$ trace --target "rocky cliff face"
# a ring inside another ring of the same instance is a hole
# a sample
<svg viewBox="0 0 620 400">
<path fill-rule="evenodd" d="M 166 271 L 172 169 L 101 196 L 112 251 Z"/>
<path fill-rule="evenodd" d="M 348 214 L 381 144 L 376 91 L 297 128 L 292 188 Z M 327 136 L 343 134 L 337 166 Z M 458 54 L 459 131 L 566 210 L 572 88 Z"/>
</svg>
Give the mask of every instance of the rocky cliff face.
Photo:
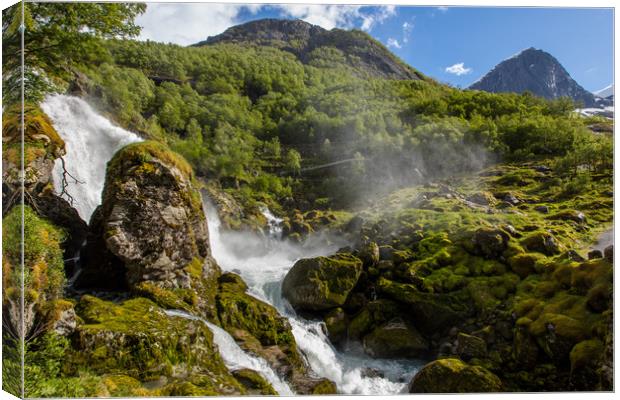
<svg viewBox="0 0 620 400">
<path fill-rule="evenodd" d="M 569 97 L 578 102 L 582 102 L 587 107 L 596 106 L 595 96 L 587 91 L 576 82 L 559 62 L 550 54 L 539 49 L 529 48 L 510 58 L 501 62 L 482 78 L 470 86 L 470 89 L 487 91 L 496 93 L 503 92 L 512 92 L 521 93 L 528 91 L 538 96 L 550 99 L 562 97 Z"/>
<path fill-rule="evenodd" d="M 380 43 L 362 31 L 355 30 L 349 31 L 338 29 L 327 30 L 300 20 L 263 19 L 250 22 L 229 28 L 222 34 L 210 37 L 194 46 L 199 46 L 226 43 L 246 44 L 275 47 L 294 54 L 298 57 L 301 62 L 308 64 L 320 58 L 323 50 L 336 49 L 338 58 L 331 54 L 328 61 L 333 62 L 334 59 L 342 58 L 343 62 L 352 67 L 360 74 L 368 76 L 395 79 L 424 79 L 424 76 L 397 58 Z"/>
</svg>

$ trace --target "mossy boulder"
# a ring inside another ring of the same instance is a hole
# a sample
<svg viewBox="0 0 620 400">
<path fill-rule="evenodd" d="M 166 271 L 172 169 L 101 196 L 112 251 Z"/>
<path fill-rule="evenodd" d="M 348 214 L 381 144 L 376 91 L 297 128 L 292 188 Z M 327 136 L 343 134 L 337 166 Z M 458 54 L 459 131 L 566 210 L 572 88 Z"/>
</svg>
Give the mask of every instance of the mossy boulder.
<svg viewBox="0 0 620 400">
<path fill-rule="evenodd" d="M 251 369 L 243 368 L 232 372 L 235 379 L 245 387 L 248 395 L 265 395 L 276 396 L 279 394 L 274 389 L 269 382 L 264 379 L 259 373 Z"/>
<path fill-rule="evenodd" d="M 540 254 L 534 253 L 521 253 L 513 256 L 508 259 L 508 264 L 510 267 L 510 269 L 522 279 L 526 278 L 529 275 L 536 272 L 535 268 L 536 264 L 542 257 Z"/>
<path fill-rule="evenodd" d="M 416 328 L 426 334 L 435 334 L 451 327 L 465 320 L 472 312 L 472 307 L 466 300 L 465 296 L 468 297 L 465 292 L 460 292 L 461 296 L 450 293 L 430 293 L 422 292 L 413 285 L 395 282 L 384 278 L 380 278 L 377 283 L 378 292 L 384 295 L 407 307 L 413 320 L 416 321 Z"/>
<path fill-rule="evenodd" d="M 471 366 L 458 359 L 449 358 L 434 361 L 424 366 L 414 377 L 410 385 L 410 393 L 469 393 L 492 392 L 498 392 L 502 390 L 502 382 L 498 377 L 483 367 L 477 366 Z"/>
<path fill-rule="evenodd" d="M 219 288 L 216 300 L 219 320 L 223 328 L 231 333 L 238 329 L 246 331 L 259 341 L 262 346 L 278 346 L 290 358 L 289 363 L 293 366 L 301 365 L 301 361 L 298 354 L 295 340 L 288 320 L 280 315 L 274 307 L 246 293 L 247 287 L 239 275 L 231 273 L 225 273 L 219 279 Z"/>
<path fill-rule="evenodd" d="M 111 289 L 130 289 L 145 293 L 143 282 L 170 292 L 171 297 L 178 290 L 192 290 L 198 295 L 191 299 L 197 303 L 190 306 L 200 311 L 201 315 L 211 318 L 215 315 L 214 298 L 217 289 L 216 280 L 221 271 L 211 256 L 207 223 L 191 168 L 185 160 L 162 144 L 148 141 L 128 145 L 118 151 L 108 164 L 102 205 L 97 208 L 91 219 L 89 239 L 83 257 L 84 269 L 76 283 L 77 287 Z"/>
<path fill-rule="evenodd" d="M 213 341 L 213 336 L 206 324 L 198 320 L 167 315 L 164 310 L 150 300 L 142 298 L 134 298 L 117 304 L 85 294 L 76 306 L 76 310 L 83 323 L 78 326 L 74 336 L 73 350 L 68 359 L 68 366 L 74 373 L 84 368 L 98 374 L 120 373 L 142 381 L 157 379 L 163 376 L 201 376 L 201 393 L 235 394 L 243 391 L 238 382 L 230 375 Z"/>
<path fill-rule="evenodd" d="M 555 237 L 551 234 L 547 232 L 539 231 L 531 234 L 521 240 L 521 244 L 528 250 L 530 251 L 542 253 L 548 256 L 552 256 L 561 253 L 562 247 Z"/>
<path fill-rule="evenodd" d="M 571 383 L 574 389 L 581 390 L 590 390 L 598 385 L 599 377 L 598 369 L 600 368 L 604 352 L 604 345 L 599 339 L 591 339 L 580 342 L 574 346 L 570 353 L 571 377 Z"/>
<path fill-rule="evenodd" d="M 413 327 L 400 320 L 393 320 L 386 324 L 377 328 L 363 338 L 363 346 L 365 353 L 375 358 L 409 358 L 422 357 L 426 355 L 429 349 L 429 345 L 426 339 Z"/>
<path fill-rule="evenodd" d="M 500 257 L 507 248 L 510 237 L 506 232 L 498 228 L 480 228 L 473 234 L 472 241 L 475 253 L 480 255 L 486 258 L 493 259 Z"/>
<path fill-rule="evenodd" d="M 320 257 L 298 260 L 287 274 L 282 285 L 282 294 L 296 310 L 319 311 L 341 306 L 345 303 L 350 292 L 355 286 L 362 271 L 362 260 L 352 255 L 344 253 L 338 253 L 329 257 Z"/>
<path fill-rule="evenodd" d="M 538 318 L 529 325 L 529 331 L 536 339 L 540 346 L 550 358 L 558 362 L 562 362 L 566 361 L 573 346 L 579 342 L 587 338 L 589 327 L 582 321 L 563 314 L 547 313 L 542 313 Z"/>
</svg>

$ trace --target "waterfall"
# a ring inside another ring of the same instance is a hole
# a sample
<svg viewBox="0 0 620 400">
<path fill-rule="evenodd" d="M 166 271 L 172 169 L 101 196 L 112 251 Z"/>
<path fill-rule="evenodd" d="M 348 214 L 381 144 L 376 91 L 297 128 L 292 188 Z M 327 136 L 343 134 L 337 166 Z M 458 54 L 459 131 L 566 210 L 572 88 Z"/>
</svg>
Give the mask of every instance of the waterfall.
<svg viewBox="0 0 620 400">
<path fill-rule="evenodd" d="M 263 213 L 270 223 L 271 238 L 265 239 L 249 232 L 237 232 L 224 230 L 219 219 L 217 209 L 206 200 L 205 211 L 208 219 L 212 254 L 222 269 L 240 274 L 248 285 L 250 294 L 273 305 L 284 316 L 288 318 L 299 349 L 303 352 L 313 371 L 320 376 L 333 380 L 342 394 L 356 394 L 385 395 L 405 392 L 409 382 L 415 373 L 423 365 L 423 361 L 413 360 L 390 360 L 374 359 L 366 355 L 359 344 L 352 343 L 343 353 L 334 348 L 324 332 L 323 322 L 308 320 L 298 316 L 281 294 L 281 284 L 287 272 L 298 259 L 332 254 L 346 243 L 335 243 L 331 245 L 321 245 L 317 243 L 304 246 L 296 245 L 279 240 L 280 232 L 273 228 L 281 223 L 268 209 L 264 209 Z"/>
<path fill-rule="evenodd" d="M 77 97 L 65 95 L 49 95 L 41 104 L 41 108 L 50 118 L 54 127 L 64 141 L 66 146 L 65 165 L 67 172 L 79 182 L 67 177 L 68 184 L 66 191 L 73 199 L 73 204 L 82 219 L 88 222 L 92 213 L 101 202 L 101 194 L 105 180 L 106 165 L 117 150 L 125 145 L 142 140 L 139 136 L 114 125 L 107 119 L 96 112 L 88 103 Z M 57 159 L 53 172 L 53 181 L 55 189 L 59 192 L 62 185 L 63 175 L 62 163 Z"/>
<path fill-rule="evenodd" d="M 237 369 L 246 368 L 254 370 L 262 375 L 280 395 L 292 395 L 293 392 L 286 382 L 284 382 L 268 364 L 263 358 L 250 355 L 242 350 L 232 337 L 223 329 L 201 318 L 180 310 L 165 310 L 166 314 L 170 316 L 198 320 L 206 324 L 213 334 L 213 338 L 221 356 L 228 369 L 232 371 Z"/>
</svg>

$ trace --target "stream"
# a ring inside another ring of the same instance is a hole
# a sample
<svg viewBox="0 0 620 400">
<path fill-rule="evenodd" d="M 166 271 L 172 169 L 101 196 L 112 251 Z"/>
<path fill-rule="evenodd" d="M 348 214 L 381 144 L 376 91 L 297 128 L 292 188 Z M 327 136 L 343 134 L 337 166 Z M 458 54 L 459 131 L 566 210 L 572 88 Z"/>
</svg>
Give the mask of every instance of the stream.
<svg viewBox="0 0 620 400">
<path fill-rule="evenodd" d="M 343 351 L 339 351 L 332 346 L 324 331 L 323 322 L 300 318 L 281 295 L 281 283 L 288 271 L 298 259 L 331 254 L 344 245 L 344 241 L 332 238 L 328 241 L 319 234 L 307 238 L 302 246 L 281 240 L 282 231 L 281 222 L 266 206 L 261 211 L 270 224 L 268 237 L 249 232 L 228 231 L 223 228 L 215 208 L 206 199 L 204 203 L 210 232 L 210 243 L 214 257 L 223 270 L 240 274 L 248 285 L 250 294 L 274 306 L 290 323 L 299 348 L 316 374 L 334 381 L 341 394 L 363 394 L 386 395 L 406 392 L 410 380 L 424 362 L 416 360 L 393 360 L 373 359 L 365 354 L 359 343 L 349 343 Z M 66 95 L 51 95 L 46 98 L 41 106 L 66 144 L 65 167 L 77 181 L 69 179 L 66 191 L 73 197 L 75 206 L 82 218 L 88 222 L 93 211 L 100 203 L 105 177 L 106 165 L 116 151 L 125 145 L 142 140 L 135 134 L 116 126 L 99 114 L 82 99 Z M 277 376 L 264 360 L 244 352 L 224 330 L 205 321 L 212 331 L 222 357 L 229 368 L 251 368 L 261 373 L 282 396 L 292 394 L 290 387 Z M 54 184 L 58 191 L 63 178 L 62 164 L 57 160 L 53 173 Z M 176 310 L 166 310 L 171 317 L 198 318 Z"/>
</svg>

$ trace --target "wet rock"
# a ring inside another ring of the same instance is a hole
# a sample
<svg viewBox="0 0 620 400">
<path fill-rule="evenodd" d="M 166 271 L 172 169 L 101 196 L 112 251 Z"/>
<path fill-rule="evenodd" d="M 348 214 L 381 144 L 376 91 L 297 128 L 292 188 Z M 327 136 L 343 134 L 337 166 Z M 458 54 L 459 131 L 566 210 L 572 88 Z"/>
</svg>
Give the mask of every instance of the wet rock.
<svg viewBox="0 0 620 400">
<path fill-rule="evenodd" d="M 399 320 L 394 320 L 374 330 L 369 334 L 364 337 L 363 342 L 364 351 L 373 358 L 396 358 L 421 357 L 428 351 L 429 347 L 428 343 L 420 333 L 412 327 Z"/>
<path fill-rule="evenodd" d="M 614 245 L 608 245 L 604 250 L 604 257 L 608 262 L 613 263 L 613 253 Z"/>
<path fill-rule="evenodd" d="M 466 334 L 461 332 L 457 337 L 457 353 L 463 360 L 467 361 L 473 358 L 481 358 L 487 355 L 487 346 L 484 340 L 478 337 Z"/>
<path fill-rule="evenodd" d="M 566 258 L 572 261 L 579 262 L 583 262 L 587 260 L 574 250 L 568 250 L 565 254 Z"/>
<path fill-rule="evenodd" d="M 341 308 L 336 308 L 331 311 L 325 316 L 324 320 L 327 330 L 330 341 L 335 344 L 338 344 L 347 339 L 347 333 L 348 319 L 343 309 Z"/>
<path fill-rule="evenodd" d="M 541 205 L 539 206 L 537 206 L 533 209 L 536 211 L 545 214 L 549 213 L 549 208 L 547 206 Z"/>
<path fill-rule="evenodd" d="M 380 250 L 378 245 L 374 242 L 369 242 L 364 244 L 361 249 L 359 253 L 359 257 L 362 261 L 366 267 L 372 266 L 376 265 L 379 261 L 380 257 Z"/>
<path fill-rule="evenodd" d="M 357 215 L 356 215 L 349 221 L 345 227 L 345 231 L 349 233 L 356 234 L 358 234 L 362 228 L 364 224 L 365 220 L 361 217 Z"/>
<path fill-rule="evenodd" d="M 328 257 L 320 257 L 298 260 L 285 277 L 282 284 L 282 296 L 287 299 L 295 309 L 311 311 L 319 311 L 341 306 L 345 303 L 350 292 L 355 286 L 362 271 L 362 261 L 353 255 L 341 253 Z"/>
<path fill-rule="evenodd" d="M 414 377 L 410 384 L 409 393 L 468 393 L 491 392 L 498 392 L 502 390 L 502 382 L 498 377 L 483 367 L 477 366 L 471 366 L 458 359 L 452 358 L 447 358 L 434 361 L 424 366 Z"/>
<path fill-rule="evenodd" d="M 379 370 L 368 367 L 364 367 L 361 372 L 361 376 L 365 378 L 383 378 L 384 374 L 380 371 Z"/>
<path fill-rule="evenodd" d="M 538 165 L 531 168 L 537 172 L 544 173 L 552 172 L 551 171 L 553 170 L 549 167 L 544 165 Z"/>
<path fill-rule="evenodd" d="M 509 205 L 514 206 L 518 205 L 520 202 L 520 200 L 512 193 L 508 193 L 503 196 L 502 200 L 509 204 Z"/>
<path fill-rule="evenodd" d="M 600 250 L 596 250 L 596 249 L 588 252 L 588 260 L 600 259 L 603 258 L 603 254 Z"/>
<path fill-rule="evenodd" d="M 584 224 L 587 220 L 585 214 L 582 212 L 574 210 L 568 210 L 557 213 L 551 216 L 547 217 L 548 219 L 553 220 L 571 221 L 580 224 Z"/>
<path fill-rule="evenodd" d="M 495 197 L 491 193 L 487 192 L 477 192 L 466 197 L 466 201 L 480 205 L 485 206 L 491 206 L 495 205 L 497 201 Z"/>
</svg>

